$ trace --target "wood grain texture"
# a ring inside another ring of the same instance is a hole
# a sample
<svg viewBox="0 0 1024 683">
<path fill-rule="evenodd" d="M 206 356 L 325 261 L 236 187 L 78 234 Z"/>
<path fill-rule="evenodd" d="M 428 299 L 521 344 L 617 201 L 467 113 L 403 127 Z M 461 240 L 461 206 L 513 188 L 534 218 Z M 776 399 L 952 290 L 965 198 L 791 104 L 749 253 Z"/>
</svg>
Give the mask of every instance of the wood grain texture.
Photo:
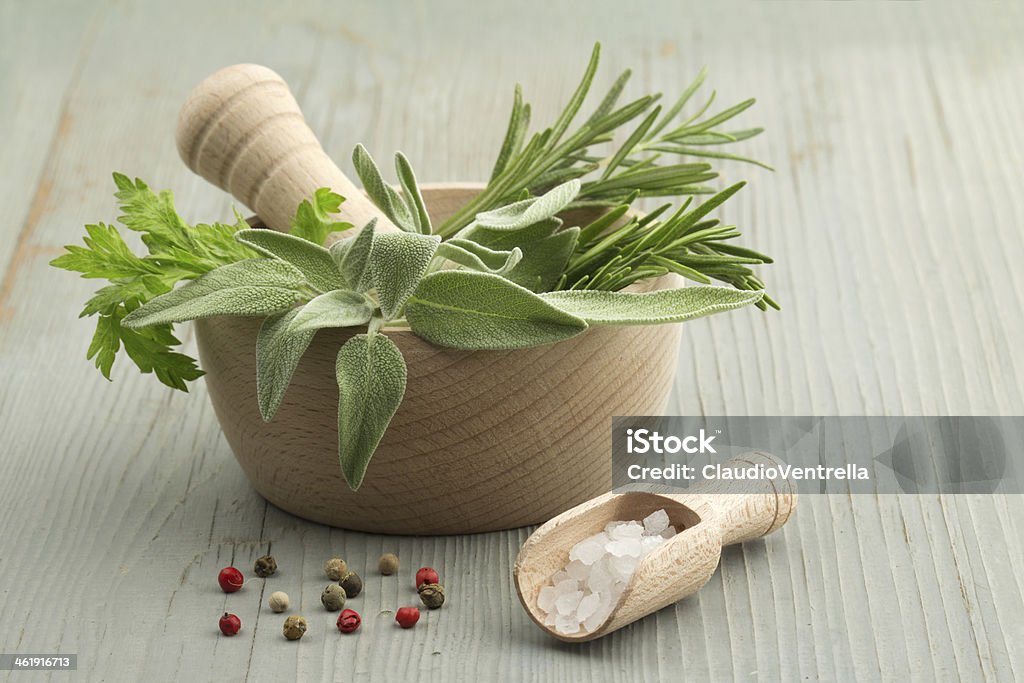
<svg viewBox="0 0 1024 683">
<path fill-rule="evenodd" d="M 687 324 L 670 412 L 686 414 L 1023 414 L 1024 371 L 1013 350 L 1024 336 L 1023 199 L 1017 188 L 1024 155 L 1022 9 L 1004 3 L 590 3 L 590 8 L 529 1 L 516 9 L 439 0 L 431 3 L 123 3 L 105 0 L 92 3 L 0 3 L 0 119 L 7 135 L 0 149 L 0 283 L 0 434 L 0 651 L 79 653 L 81 680 L 495 680 L 1016 680 L 1024 675 L 1024 500 L 1021 496 L 806 496 L 787 527 L 763 540 L 725 548 L 719 570 L 699 593 L 594 643 L 563 645 L 536 629 L 516 600 L 509 569 L 529 530 L 437 538 L 389 537 L 339 531 L 299 520 L 263 502 L 234 461 L 201 385 L 191 395 L 173 394 L 120 361 L 109 386 L 83 358 L 93 324 L 74 319 L 94 284 L 52 271 L 45 263 L 87 223 L 116 217 L 109 173 L 116 168 L 173 190 L 187 218 L 230 217 L 228 198 L 183 167 L 172 136 L 180 103 L 198 80 L 228 63 L 265 62 L 290 83 L 311 127 L 346 174 L 352 145 L 360 140 L 379 158 L 402 148 L 425 181 L 485 179 L 501 137 L 514 81 L 522 82 L 539 121 L 549 119 L 569 95 L 595 37 L 604 41 L 603 86 L 622 68 L 634 67 L 633 96 L 652 88 L 675 94 L 706 63 L 723 105 L 755 94 L 760 102 L 740 123 L 768 128 L 743 150 L 776 165 L 776 174 L 727 163 L 724 181 L 748 177 L 752 182 L 723 213 L 778 263 L 762 271 L 783 312 L 740 311 Z M 225 597 L 213 581 L 219 568 L 231 562 L 245 568 L 270 548 L 282 569 L 266 588 L 286 590 L 312 627 L 299 645 L 282 640 L 281 617 L 261 608 L 261 583 Z M 345 555 L 368 581 L 359 603 L 364 633 L 341 640 L 319 605 L 321 562 L 335 552 Z M 438 567 L 449 601 L 410 632 L 393 628 L 391 609 L 415 602 L 410 573 L 422 563 Z M 390 549 L 403 557 L 400 576 L 385 581 L 371 570 L 378 554 Z M 226 606 L 243 618 L 243 633 L 231 640 L 217 637 L 216 619 Z"/>
</svg>

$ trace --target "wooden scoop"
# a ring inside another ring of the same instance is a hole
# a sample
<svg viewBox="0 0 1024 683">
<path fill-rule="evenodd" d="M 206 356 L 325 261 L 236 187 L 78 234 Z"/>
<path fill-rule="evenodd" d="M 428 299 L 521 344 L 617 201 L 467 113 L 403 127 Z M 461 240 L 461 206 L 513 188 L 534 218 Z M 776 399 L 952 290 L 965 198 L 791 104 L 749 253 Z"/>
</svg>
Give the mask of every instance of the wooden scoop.
<svg viewBox="0 0 1024 683">
<path fill-rule="evenodd" d="M 267 226 L 280 231 L 287 231 L 299 204 L 312 196 L 318 188 L 327 187 L 346 198 L 337 217 L 360 229 L 372 218 L 378 218 L 377 230 L 397 230 L 345 175 L 323 150 L 315 135 L 305 122 L 302 112 L 284 80 L 269 68 L 251 64 L 240 64 L 220 69 L 194 88 L 180 111 L 176 134 L 178 152 L 189 168 L 233 196 L 254 211 Z"/>
<path fill-rule="evenodd" d="M 599 638 L 697 591 L 710 579 L 718 565 L 723 546 L 755 539 L 779 529 L 789 518 L 797 503 L 796 487 L 791 481 L 780 478 L 773 480 L 715 480 L 678 494 L 628 493 L 618 495 L 609 493 L 574 507 L 540 526 L 525 542 L 514 565 L 514 580 L 520 600 L 530 616 L 542 629 L 563 641 L 580 642 Z M 601 531 L 611 521 L 640 520 L 658 509 L 664 509 L 677 533 L 642 559 L 616 605 L 603 623 L 593 631 L 564 636 L 544 624 L 545 614 L 537 605 L 539 592 L 568 562 L 568 551 L 577 543 Z M 766 452 L 751 452 L 728 461 L 722 468 L 741 469 L 760 464 L 770 467 L 781 465 L 781 461 Z"/>
</svg>

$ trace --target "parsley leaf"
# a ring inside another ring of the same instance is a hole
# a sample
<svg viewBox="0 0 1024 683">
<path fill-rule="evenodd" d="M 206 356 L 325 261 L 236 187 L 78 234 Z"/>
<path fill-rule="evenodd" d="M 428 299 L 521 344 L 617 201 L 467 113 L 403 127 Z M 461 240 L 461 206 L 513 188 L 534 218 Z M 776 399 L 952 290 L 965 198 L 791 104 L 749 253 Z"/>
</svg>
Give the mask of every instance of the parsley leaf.
<svg viewBox="0 0 1024 683">
<path fill-rule="evenodd" d="M 137 330 L 128 329 L 120 323 L 127 315 L 148 301 L 173 289 L 178 282 L 194 279 L 223 265 L 259 256 L 255 251 L 235 240 L 234 233 L 248 226 L 236 211 L 236 223 L 189 225 L 178 215 L 170 191 L 154 192 L 142 181 L 115 172 L 116 197 L 124 214 L 117 219 L 124 227 L 139 233 L 150 254 L 141 257 L 133 253 L 115 226 L 101 223 L 87 225 L 83 245 L 67 245 L 66 253 L 50 262 L 55 267 L 80 273 L 82 277 L 106 279 L 111 283 L 99 289 L 87 302 L 80 316 L 98 316 L 96 329 L 86 355 L 108 380 L 117 354 L 122 348 L 142 373 L 153 373 L 163 384 L 187 392 L 187 383 L 203 376 L 194 359 L 172 349 L 182 343 L 174 336 L 170 323 Z"/>
<path fill-rule="evenodd" d="M 334 221 L 329 215 L 337 213 L 344 198 L 327 188 L 321 188 L 315 191 L 312 201 L 306 200 L 301 203 L 293 220 L 290 234 L 305 239 L 322 247 L 329 233 L 344 231 L 353 227 L 351 223 Z"/>
</svg>

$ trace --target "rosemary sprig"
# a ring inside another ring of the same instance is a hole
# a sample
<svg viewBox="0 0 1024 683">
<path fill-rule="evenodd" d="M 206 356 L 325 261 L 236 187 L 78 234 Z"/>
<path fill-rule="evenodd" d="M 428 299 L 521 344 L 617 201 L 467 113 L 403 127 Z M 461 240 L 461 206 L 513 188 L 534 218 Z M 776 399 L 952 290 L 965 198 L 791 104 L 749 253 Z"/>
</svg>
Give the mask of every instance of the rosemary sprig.
<svg viewBox="0 0 1024 683">
<path fill-rule="evenodd" d="M 759 127 L 728 132 L 717 128 L 755 104 L 752 98 L 710 116 L 705 116 L 716 98 L 714 91 L 696 113 L 679 122 L 681 112 L 707 78 L 704 69 L 665 112 L 657 103 L 661 94 L 646 95 L 621 106 L 616 106 L 632 72 L 623 71 L 589 117 L 574 132 L 569 132 L 590 90 L 599 62 L 600 44 L 596 44 L 582 80 L 553 125 L 527 137 L 532 109 L 522 96 L 521 86 L 516 86 L 509 123 L 487 188 L 439 227 L 435 233 L 448 238 L 472 222 L 477 214 L 531 195 L 535 196 L 569 180 L 594 176 L 584 181 L 574 206 L 614 206 L 643 197 L 688 195 L 712 192 L 704 183 L 718 176 L 709 162 L 659 163 L 665 154 L 711 159 L 733 159 L 766 166 L 751 159 L 708 148 L 746 140 L 762 132 Z M 590 147 L 611 142 L 615 131 L 642 117 L 639 123 L 621 145 L 605 156 L 590 154 Z"/>
<path fill-rule="evenodd" d="M 773 263 L 771 258 L 756 251 L 728 243 L 742 234 L 737 228 L 705 217 L 741 189 L 745 183 L 738 183 L 716 194 L 692 210 L 689 199 L 665 220 L 658 220 L 671 206 L 666 204 L 640 218 L 634 218 L 613 229 L 614 223 L 625 215 L 628 205 L 623 203 L 581 230 L 576 251 L 571 258 L 559 288 L 616 291 L 640 280 L 673 272 L 693 281 L 708 285 L 713 280 L 725 282 L 740 290 L 760 291 L 766 286 L 748 266 Z M 763 310 L 780 307 L 766 293 L 756 305 Z"/>
</svg>

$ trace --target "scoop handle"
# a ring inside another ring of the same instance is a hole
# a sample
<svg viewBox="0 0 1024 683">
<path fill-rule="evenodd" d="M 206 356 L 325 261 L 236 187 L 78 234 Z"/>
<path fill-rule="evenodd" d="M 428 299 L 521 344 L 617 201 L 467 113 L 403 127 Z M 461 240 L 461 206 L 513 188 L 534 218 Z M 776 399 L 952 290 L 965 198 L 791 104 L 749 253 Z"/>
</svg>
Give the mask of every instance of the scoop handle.
<svg viewBox="0 0 1024 683">
<path fill-rule="evenodd" d="M 773 532 L 785 524 L 796 507 L 797 501 L 796 485 L 792 480 L 782 476 L 783 462 L 773 455 L 760 451 L 753 451 L 732 458 L 720 467 L 734 471 L 763 465 L 766 470 L 774 470 L 777 476 L 754 479 L 732 480 L 720 479 L 708 480 L 684 494 L 670 494 L 666 496 L 694 511 L 701 519 L 701 524 L 710 524 L 719 527 L 723 546 L 755 539 Z"/>
<path fill-rule="evenodd" d="M 305 120 L 299 106 L 284 80 L 270 68 L 253 64 L 238 64 L 221 69 L 205 79 L 194 88 L 180 111 L 176 133 L 177 148 L 182 159 L 191 170 L 232 195 L 255 212 L 267 226 L 280 231 L 288 231 L 298 205 L 312 196 L 318 188 L 327 187 L 346 198 L 337 217 L 361 229 L 371 218 L 378 217 L 378 230 L 394 228 L 327 155 Z"/>
</svg>

